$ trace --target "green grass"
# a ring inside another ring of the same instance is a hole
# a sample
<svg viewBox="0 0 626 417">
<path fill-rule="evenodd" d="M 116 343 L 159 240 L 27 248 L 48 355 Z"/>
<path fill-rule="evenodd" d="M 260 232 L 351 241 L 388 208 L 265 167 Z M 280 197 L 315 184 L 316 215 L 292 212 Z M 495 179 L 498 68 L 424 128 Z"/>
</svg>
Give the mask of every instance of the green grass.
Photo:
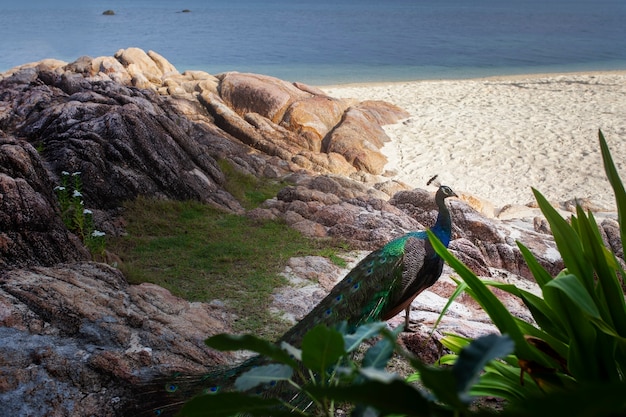
<svg viewBox="0 0 626 417">
<path fill-rule="evenodd" d="M 265 178 L 261 179 L 251 175 L 238 171 L 231 163 L 226 160 L 219 160 L 218 164 L 227 179 L 224 188 L 232 195 L 247 209 L 255 208 L 267 199 L 274 197 L 280 189 L 284 187 L 286 183 Z"/>
<path fill-rule="evenodd" d="M 289 325 L 269 313 L 270 295 L 275 288 L 286 284 L 286 280 L 277 274 L 284 269 L 289 257 L 312 255 L 326 256 L 338 264 L 345 263 L 336 253 L 348 248 L 337 241 L 308 239 L 283 223 L 274 221 L 262 222 L 254 221 L 245 217 L 225 213 L 198 202 L 189 201 L 183 202 L 139 198 L 126 204 L 124 210 L 127 236 L 107 240 L 107 248 L 122 257 L 120 268 L 131 283 L 151 282 L 166 288 L 176 295 L 191 301 L 223 300 L 239 317 L 234 326 L 235 332 L 253 332 L 261 337 L 273 338 L 281 334 Z"/>
</svg>

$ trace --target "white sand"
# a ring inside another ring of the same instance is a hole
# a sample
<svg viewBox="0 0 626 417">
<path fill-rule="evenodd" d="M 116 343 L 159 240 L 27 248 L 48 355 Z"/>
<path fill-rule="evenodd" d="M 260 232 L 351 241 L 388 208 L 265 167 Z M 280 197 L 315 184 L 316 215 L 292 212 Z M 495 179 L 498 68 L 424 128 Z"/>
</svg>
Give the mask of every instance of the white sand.
<svg viewBox="0 0 626 417">
<path fill-rule="evenodd" d="M 434 174 L 439 174 L 441 181 L 456 190 L 489 200 L 499 207 L 509 204 L 524 204 L 535 201 L 530 188 L 535 187 L 554 203 L 576 198 L 588 198 L 595 204 L 612 210 L 615 206 L 613 194 L 604 172 L 598 141 L 598 128 L 604 133 L 621 176 L 626 181 L 626 72 L 580 73 L 504 77 L 468 80 L 449 80 L 331 86 L 322 88 L 329 96 L 373 100 L 382 100 L 395 104 L 408 111 L 411 116 L 397 124 L 385 127 L 392 140 L 381 150 L 390 159 L 386 169 L 396 172 L 395 178 L 415 187 L 424 188 L 427 180 Z"/>
</svg>

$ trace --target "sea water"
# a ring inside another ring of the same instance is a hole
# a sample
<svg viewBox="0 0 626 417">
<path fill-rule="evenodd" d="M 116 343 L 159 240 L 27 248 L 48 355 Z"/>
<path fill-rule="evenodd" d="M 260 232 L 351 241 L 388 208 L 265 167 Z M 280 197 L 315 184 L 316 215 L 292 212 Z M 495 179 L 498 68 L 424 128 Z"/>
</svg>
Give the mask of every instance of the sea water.
<svg viewBox="0 0 626 417">
<path fill-rule="evenodd" d="M 21 64 L 52 57 L 69 62 L 82 56 L 112 56 L 118 49 L 136 47 L 160 53 L 181 71 L 193 69 L 216 73 L 227 71 L 254 72 L 317 85 L 357 82 L 460 78 L 529 73 L 626 69 L 626 0 L 224 0 L 2 0 L 0 7 L 0 73 Z M 108 9 L 115 11 L 113 16 L 101 14 Z"/>
</svg>

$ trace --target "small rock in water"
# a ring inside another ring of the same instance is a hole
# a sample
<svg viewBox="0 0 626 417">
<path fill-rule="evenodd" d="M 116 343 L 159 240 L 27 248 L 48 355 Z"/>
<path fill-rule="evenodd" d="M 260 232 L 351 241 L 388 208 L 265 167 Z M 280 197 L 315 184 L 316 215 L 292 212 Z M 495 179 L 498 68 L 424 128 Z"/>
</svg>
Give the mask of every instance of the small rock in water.
<svg viewBox="0 0 626 417">
<path fill-rule="evenodd" d="M 106 10 L 101 14 L 104 15 L 115 15 L 115 12 L 113 10 L 109 9 L 107 10 Z"/>
</svg>

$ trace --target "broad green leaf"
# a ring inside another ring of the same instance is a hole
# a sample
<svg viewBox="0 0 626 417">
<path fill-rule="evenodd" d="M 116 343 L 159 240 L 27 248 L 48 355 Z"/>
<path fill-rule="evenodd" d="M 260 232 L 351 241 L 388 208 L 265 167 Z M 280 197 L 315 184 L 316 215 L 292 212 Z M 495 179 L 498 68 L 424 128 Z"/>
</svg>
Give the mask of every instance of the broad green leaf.
<svg viewBox="0 0 626 417">
<path fill-rule="evenodd" d="M 280 408 L 281 404 L 280 400 L 247 395 L 243 393 L 231 392 L 226 392 L 213 395 L 204 395 L 196 397 L 185 404 L 181 412 L 181 414 L 187 417 L 205 417 L 210 414 L 211 417 L 232 417 L 237 415 L 243 413 L 253 416 L 266 416 L 271 415 L 275 417 L 293 417 L 294 414 Z"/>
<path fill-rule="evenodd" d="M 396 374 L 390 373 L 383 370 L 383 369 L 371 367 L 361 367 L 358 372 L 368 380 L 372 380 L 381 382 L 388 383 L 399 378 Z"/>
<path fill-rule="evenodd" d="M 521 319 L 516 318 L 518 325 L 525 335 L 531 336 L 543 340 L 563 358 L 567 357 L 569 346 L 568 348 L 569 339 L 566 333 L 563 339 L 555 337 L 551 332 L 538 329 L 533 325 Z"/>
<path fill-rule="evenodd" d="M 388 383 L 384 383 L 377 381 L 369 381 L 362 384 L 356 384 L 348 386 L 333 387 L 311 386 L 306 386 L 305 390 L 317 398 L 325 398 L 333 400 L 337 402 L 348 402 L 354 404 L 367 404 L 372 407 L 377 409 L 382 415 L 393 414 L 403 414 L 407 416 L 432 416 L 435 405 L 430 403 L 420 392 L 413 387 L 400 380 L 394 380 Z"/>
<path fill-rule="evenodd" d="M 567 360 L 569 370 L 575 378 L 585 380 L 595 380 L 598 375 L 598 369 L 595 356 L 597 354 L 596 347 L 596 340 L 597 332 L 589 319 L 575 303 L 559 288 L 547 285 L 544 288 L 544 298 L 556 314 L 558 314 L 569 337 L 569 348 Z M 559 280 L 558 276 L 555 280 Z"/>
<path fill-rule="evenodd" d="M 581 240 L 588 258 L 592 263 L 595 270 L 598 284 L 596 287 L 595 299 L 597 300 L 597 306 L 602 317 L 607 323 L 619 333 L 626 336 L 626 312 L 623 291 L 616 275 L 615 270 L 609 266 L 607 254 L 608 250 L 604 245 L 601 235 L 594 217 L 591 212 L 587 218 L 580 207 L 578 207 L 580 222 L 580 228 Z"/>
<path fill-rule="evenodd" d="M 559 317 L 548 305 L 543 298 L 537 296 L 531 293 L 520 290 L 520 296 L 532 315 L 535 321 L 543 331 L 563 343 L 567 340 L 567 333 L 563 331 L 562 324 Z"/>
<path fill-rule="evenodd" d="M 440 342 L 443 346 L 449 349 L 456 354 L 460 353 L 461 349 L 468 345 L 471 341 L 471 339 L 461 336 L 453 334 L 447 333 L 444 338 L 441 339 Z"/>
<path fill-rule="evenodd" d="M 480 378 L 479 382 L 470 388 L 470 394 L 476 396 L 499 396 L 511 400 L 523 400 L 543 394 L 541 390 L 527 373 L 522 373 L 521 369 L 517 366 L 513 366 L 497 361 L 491 361 L 485 368 L 485 374 Z"/>
<path fill-rule="evenodd" d="M 293 373 L 293 369 L 287 365 L 281 364 L 268 364 L 270 365 L 258 366 L 244 373 L 237 378 L 235 382 L 235 388 L 240 391 L 246 391 L 261 384 L 268 384 L 269 386 L 273 386 L 279 381 L 289 380 Z"/>
<path fill-rule="evenodd" d="M 252 335 L 240 335 L 218 334 L 205 340 L 205 344 L 210 347 L 222 351 L 250 350 L 260 354 L 277 362 L 283 363 L 288 365 L 295 369 L 299 366 L 295 360 L 290 355 L 275 344 Z"/>
<path fill-rule="evenodd" d="M 546 286 L 560 290 L 586 315 L 594 319 L 600 320 L 601 316 L 594 301 L 577 277 L 571 274 L 560 275 L 549 283 Z"/>
<path fill-rule="evenodd" d="M 413 367 L 419 370 L 421 382 L 426 386 L 439 401 L 448 405 L 456 409 L 464 409 L 467 405 L 467 399 L 460 397 L 457 388 L 457 379 L 450 368 L 442 368 L 427 366 L 416 360 L 411 360 Z"/>
<path fill-rule="evenodd" d="M 344 348 L 344 340 L 341 333 L 324 325 L 318 325 L 306 333 L 302 342 L 302 362 L 307 368 L 325 375 L 331 366 L 336 364 L 340 357 L 346 355 Z"/>
<path fill-rule="evenodd" d="M 457 392 L 462 399 L 468 390 L 473 382 L 477 379 L 486 364 L 494 359 L 507 355 L 514 351 L 514 343 L 510 337 L 503 335 L 490 334 L 477 338 L 460 351 L 459 357 L 452 369 L 452 372 L 456 379 L 457 383 Z"/>
<path fill-rule="evenodd" d="M 345 351 L 349 353 L 354 351 L 360 346 L 362 342 L 371 338 L 379 335 L 381 331 L 387 327 L 387 324 L 384 322 L 374 322 L 361 325 L 356 329 L 354 333 L 345 335 L 343 336 L 345 343 Z"/>
<path fill-rule="evenodd" d="M 392 337 L 385 337 L 378 341 L 375 345 L 368 349 L 363 358 L 361 366 L 364 367 L 369 367 L 379 369 L 384 369 L 391 358 L 395 349 L 395 340 L 402 329 L 401 326 L 392 332 Z"/>
<path fill-rule="evenodd" d="M 581 281 L 589 293 L 593 293 L 594 284 L 593 279 L 593 269 L 589 262 L 585 258 L 583 249 L 578 235 L 572 227 L 567 222 L 551 205 L 540 192 L 533 188 L 533 192 L 539 206 L 549 223 L 558 249 L 568 270 Z"/>
<path fill-rule="evenodd" d="M 626 409 L 626 383 L 605 383 L 583 384 L 566 391 L 547 396 L 535 397 L 532 401 L 516 402 L 513 407 L 497 415 L 504 417 L 513 416 L 531 416 L 538 417 L 561 416 L 591 416 L 596 417 L 623 416 Z"/>
</svg>

